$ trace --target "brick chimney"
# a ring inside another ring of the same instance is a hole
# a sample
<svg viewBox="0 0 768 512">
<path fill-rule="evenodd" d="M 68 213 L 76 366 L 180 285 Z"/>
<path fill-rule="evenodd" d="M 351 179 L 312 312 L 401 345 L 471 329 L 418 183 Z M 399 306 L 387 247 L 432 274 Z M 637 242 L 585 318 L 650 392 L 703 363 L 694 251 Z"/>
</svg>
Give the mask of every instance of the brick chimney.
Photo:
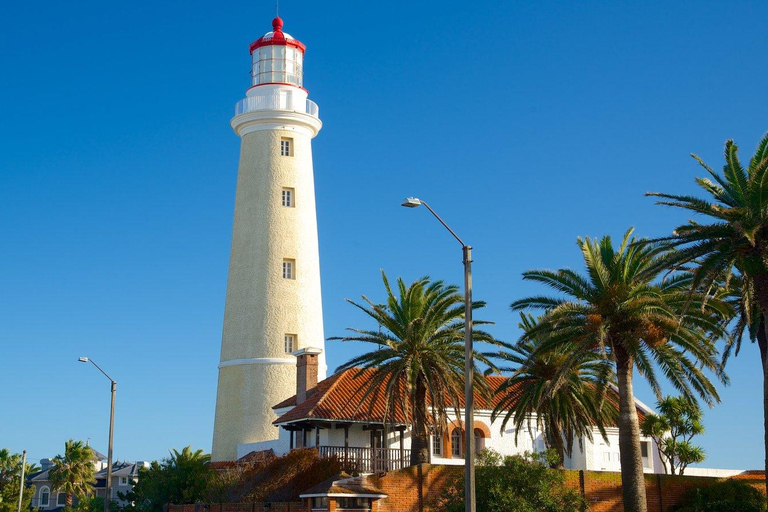
<svg viewBox="0 0 768 512">
<path fill-rule="evenodd" d="M 296 400 L 297 405 L 303 403 L 312 393 L 318 382 L 318 370 L 319 364 L 317 356 L 323 352 L 321 348 L 308 347 L 292 352 L 297 357 Z"/>
</svg>

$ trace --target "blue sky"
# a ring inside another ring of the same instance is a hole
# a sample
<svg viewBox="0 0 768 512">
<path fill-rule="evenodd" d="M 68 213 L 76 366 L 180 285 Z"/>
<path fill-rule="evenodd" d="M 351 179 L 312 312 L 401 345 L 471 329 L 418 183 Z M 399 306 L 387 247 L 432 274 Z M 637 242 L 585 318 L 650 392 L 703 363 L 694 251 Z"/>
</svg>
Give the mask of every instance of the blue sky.
<svg viewBox="0 0 768 512">
<path fill-rule="evenodd" d="M 695 192 L 694 178 L 702 174 L 689 152 L 720 168 L 725 139 L 735 138 L 746 160 L 768 128 L 766 2 L 383 2 L 285 2 L 280 7 L 286 30 L 306 44 L 305 83 L 325 125 L 313 143 L 326 336 L 343 335 L 345 327 L 369 325 L 343 298 L 383 297 L 379 269 L 410 281 L 424 274 L 458 284 L 462 279 L 460 246 L 424 211 L 399 208 L 408 194 L 426 199 L 474 249 L 474 296 L 489 304 L 477 317 L 497 322 L 491 331 L 505 341 L 517 338 L 517 317 L 507 308 L 512 301 L 541 289 L 520 279 L 529 268 L 581 268 L 576 236 L 620 236 L 631 225 L 644 236 L 663 235 L 686 217 L 653 204 L 644 191 Z M 98 450 L 106 451 L 110 383 L 93 368 L 75 362 L 80 355 L 90 356 L 118 381 L 114 454 L 121 459 L 150 460 L 187 445 L 210 450 L 239 143 L 228 123 L 249 82 L 248 43 L 270 30 L 273 2 L 44 2 L 8 4 L 0 20 L 0 265 L 0 386 L 0 447 L 27 451 L 33 460 L 61 453 L 66 438 L 89 439 Z M 707 467 L 760 468 L 763 456 L 760 366 L 756 348 L 749 344 L 729 365 L 731 387 L 721 388 L 722 404 L 705 412 Z M 363 348 L 334 341 L 326 344 L 332 369 Z M 637 397 L 652 405 L 654 399 L 646 385 L 636 382 Z"/>
</svg>

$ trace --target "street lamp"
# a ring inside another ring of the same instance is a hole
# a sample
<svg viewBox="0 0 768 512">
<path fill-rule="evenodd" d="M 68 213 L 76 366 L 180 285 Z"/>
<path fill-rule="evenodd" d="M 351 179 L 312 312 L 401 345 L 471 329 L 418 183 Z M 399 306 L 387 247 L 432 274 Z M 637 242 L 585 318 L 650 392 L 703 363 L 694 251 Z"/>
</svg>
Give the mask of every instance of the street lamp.
<svg viewBox="0 0 768 512">
<path fill-rule="evenodd" d="M 473 386 L 474 366 L 473 362 L 472 315 L 472 286 L 471 265 L 472 261 L 471 254 L 472 247 L 465 244 L 460 238 L 440 217 L 426 202 L 414 197 L 408 197 L 403 202 L 401 206 L 409 208 L 414 208 L 424 205 L 432 214 L 451 234 L 462 246 L 463 254 L 464 276 L 465 286 L 464 291 L 465 313 L 465 419 L 464 423 L 465 431 L 465 512 L 476 512 L 475 487 L 475 465 L 474 456 L 475 449 L 474 426 L 474 397 Z"/>
<path fill-rule="evenodd" d="M 104 375 L 111 381 L 111 405 L 110 412 L 109 435 L 108 452 L 107 469 L 106 492 L 104 512 L 110 512 L 112 479 L 113 438 L 114 416 L 116 383 L 107 373 L 92 360 L 87 357 L 79 357 L 77 361 L 85 363 L 90 362 Z"/>
</svg>

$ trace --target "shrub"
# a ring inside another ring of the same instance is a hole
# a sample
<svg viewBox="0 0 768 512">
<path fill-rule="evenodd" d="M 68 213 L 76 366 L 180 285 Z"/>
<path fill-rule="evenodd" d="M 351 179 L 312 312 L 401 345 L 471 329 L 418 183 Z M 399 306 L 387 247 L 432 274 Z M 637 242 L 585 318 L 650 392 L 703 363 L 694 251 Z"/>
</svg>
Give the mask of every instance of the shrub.
<svg viewBox="0 0 768 512">
<path fill-rule="evenodd" d="M 476 470 L 476 508 L 485 512 L 582 512 L 587 510 L 587 502 L 579 493 L 566 487 L 564 474 L 558 470 L 550 469 L 547 462 L 549 454 L 530 454 L 502 457 L 497 453 L 490 450 L 483 450 L 478 456 Z M 458 479 L 449 486 L 433 506 L 441 512 L 462 512 L 464 508 L 464 496 L 463 479 Z"/>
<path fill-rule="evenodd" d="M 718 512 L 722 511 L 735 512 L 765 512 L 768 508 L 765 495 L 761 492 L 747 483 L 736 480 L 728 479 L 706 487 L 689 489 L 684 493 L 681 503 L 672 509 L 677 512 Z"/>
<path fill-rule="evenodd" d="M 219 491 L 220 500 L 225 502 L 298 501 L 300 493 L 344 471 L 345 467 L 339 459 L 332 457 L 319 457 L 315 449 L 296 449 L 283 456 L 274 458 L 259 464 L 233 477 L 219 476 L 225 479 L 223 492 Z"/>
</svg>

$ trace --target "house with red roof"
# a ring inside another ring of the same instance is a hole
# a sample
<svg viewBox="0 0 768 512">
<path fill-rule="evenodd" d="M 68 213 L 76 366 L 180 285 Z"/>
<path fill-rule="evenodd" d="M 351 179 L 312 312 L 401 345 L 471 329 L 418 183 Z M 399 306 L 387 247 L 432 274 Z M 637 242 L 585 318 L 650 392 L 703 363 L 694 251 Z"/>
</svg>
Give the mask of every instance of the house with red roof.
<svg viewBox="0 0 768 512">
<path fill-rule="evenodd" d="M 386 414 L 387 398 L 383 392 L 368 391 L 373 370 L 350 369 L 336 373 L 321 381 L 317 379 L 319 349 L 306 348 L 294 353 L 297 357 L 297 391 L 295 395 L 273 406 L 276 418 L 272 423 L 277 431 L 276 440 L 238 445 L 238 459 L 256 452 L 271 450 L 280 455 L 294 449 L 307 447 L 317 449 L 321 456 L 336 456 L 361 473 L 375 473 L 408 467 L 410 460 L 410 435 L 409 424 L 402 409 L 398 407 Z M 502 418 L 492 420 L 491 414 L 499 398 L 487 399 L 476 392 L 473 430 L 477 449 L 490 448 L 505 456 L 545 450 L 544 441 L 533 420 L 520 432 L 516 432 L 512 421 L 502 428 Z M 604 440 L 595 427 L 592 440 L 585 438 L 574 444 L 572 456 L 565 460 L 565 468 L 611 471 L 620 471 L 617 427 L 607 427 L 608 441 Z M 443 430 L 433 430 L 430 435 L 432 464 L 460 465 L 464 463 L 464 441 L 463 409 Z M 642 437 L 641 442 L 645 471 L 649 473 L 664 473 L 653 439 Z M 491 375 L 485 377 L 492 393 L 499 389 L 507 377 Z M 641 418 L 654 411 L 636 399 L 637 412 Z"/>
</svg>

